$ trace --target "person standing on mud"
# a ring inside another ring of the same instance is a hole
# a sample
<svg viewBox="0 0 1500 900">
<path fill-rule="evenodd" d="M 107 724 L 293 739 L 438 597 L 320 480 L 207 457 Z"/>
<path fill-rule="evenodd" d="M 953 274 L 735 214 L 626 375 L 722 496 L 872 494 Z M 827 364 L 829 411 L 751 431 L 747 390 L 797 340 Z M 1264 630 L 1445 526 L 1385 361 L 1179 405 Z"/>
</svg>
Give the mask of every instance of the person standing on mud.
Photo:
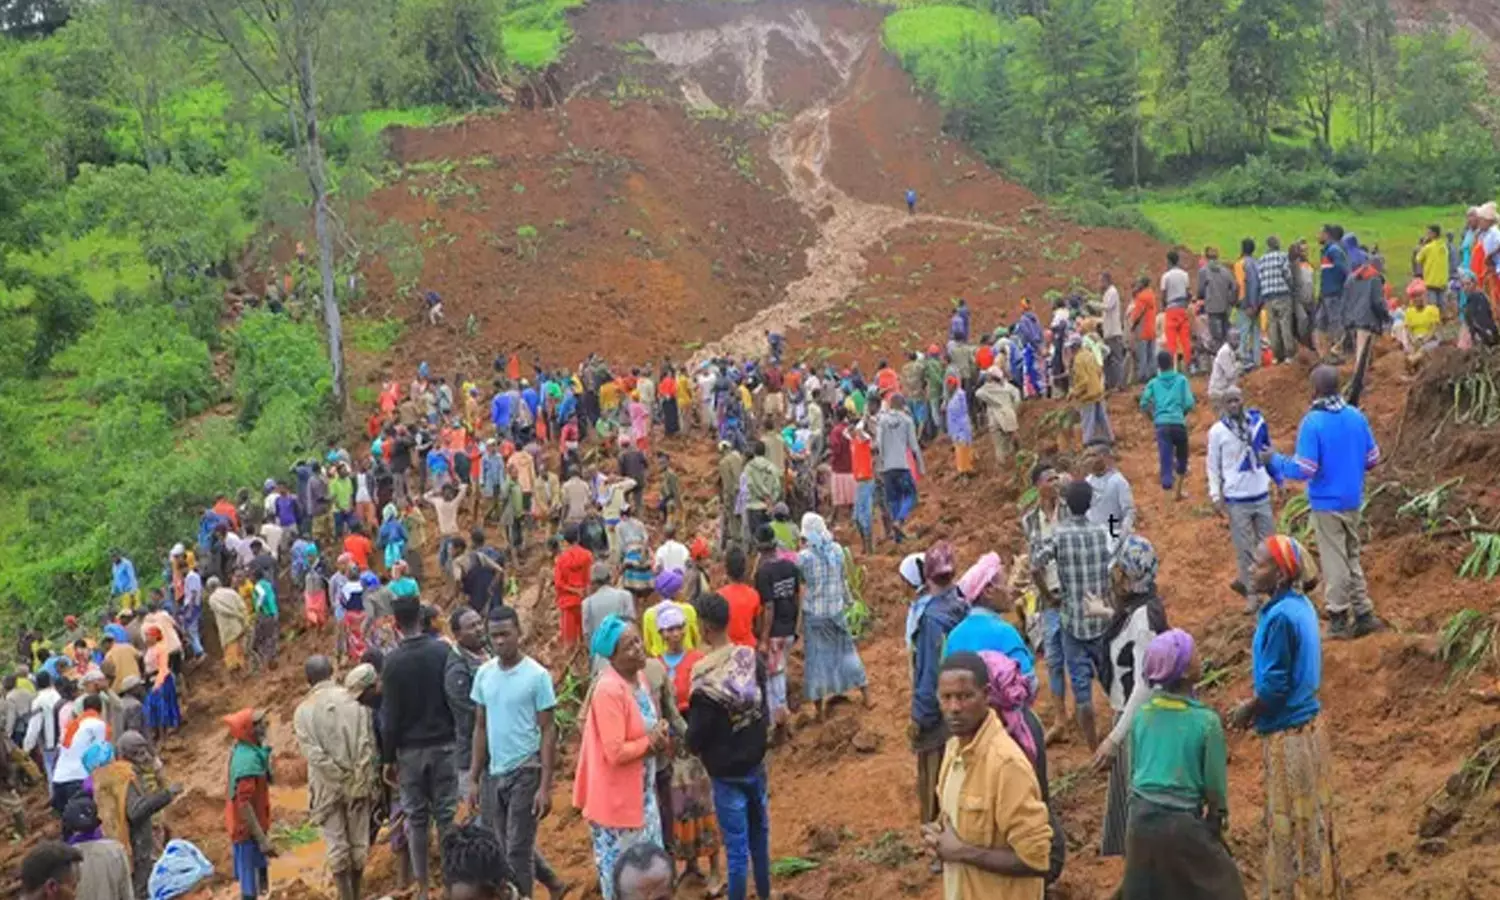
<svg viewBox="0 0 1500 900">
<path fill-rule="evenodd" d="M 905 192 L 905 201 L 909 215 L 915 215 L 915 211 L 918 197 L 917 193 L 915 189 L 908 188 Z"/>
<path fill-rule="evenodd" d="M 325 655 L 310 656 L 303 667 L 312 690 L 294 711 L 294 733 L 308 764 L 310 820 L 321 828 L 326 850 L 326 860 L 341 900 L 361 900 L 363 874 L 371 840 L 372 811 L 379 792 L 376 741 L 370 718 L 354 696 L 333 678 L 333 664 Z"/>
<path fill-rule="evenodd" d="M 1272 478 L 1269 468 L 1261 463 L 1260 456 L 1271 444 L 1267 425 L 1258 410 L 1244 408 L 1240 388 L 1232 387 L 1223 397 L 1223 417 L 1209 429 L 1207 454 L 1207 482 L 1209 496 L 1216 513 L 1227 520 L 1237 560 L 1238 576 L 1231 589 L 1247 598 L 1246 613 L 1255 614 L 1263 599 L 1251 590 L 1249 576 L 1256 548 L 1276 530 L 1270 494 Z"/>
<path fill-rule="evenodd" d="M 926 594 L 915 601 L 912 612 L 913 687 L 908 737 L 917 758 L 917 786 L 920 820 L 923 825 L 938 821 L 940 809 L 937 791 L 945 743 L 949 736 L 938 699 L 938 685 L 943 646 L 949 633 L 965 618 L 969 608 L 957 589 L 954 545 L 947 541 L 941 541 L 928 550 L 923 558 L 922 570 L 927 583 Z"/>
<path fill-rule="evenodd" d="M 548 670 L 521 651 L 521 624 L 514 608 L 504 607 L 489 621 L 488 630 L 496 655 L 475 672 L 469 700 L 474 704 L 475 716 L 467 800 L 477 805 L 484 820 L 499 839 L 520 897 L 534 897 L 534 884 L 539 881 L 554 899 L 568 893 L 568 888 L 536 847 L 536 825 L 550 813 L 556 750 L 555 695 Z"/>
<path fill-rule="evenodd" d="M 989 706 L 989 671 L 977 653 L 960 652 L 942 661 L 937 691 L 949 737 L 942 755 L 938 786 L 942 819 L 922 827 L 923 842 L 942 871 L 944 900 L 1041 900 L 1051 862 L 1052 826 L 1031 761 Z"/>
<path fill-rule="evenodd" d="M 1175 490 L 1175 499 L 1181 500 L 1185 494 L 1188 463 L 1188 437 L 1186 427 L 1186 415 L 1196 404 L 1187 377 L 1174 368 L 1172 352 L 1167 350 L 1157 354 L 1158 374 L 1148 383 L 1140 398 L 1139 407 L 1152 415 L 1157 444 L 1160 482 L 1164 491 Z"/>
<path fill-rule="evenodd" d="M 1271 598 L 1261 607 L 1252 646 L 1253 697 L 1239 704 L 1228 716 L 1228 724 L 1239 729 L 1253 726 L 1263 746 L 1266 821 L 1277 823 L 1268 830 L 1262 875 L 1264 897 L 1340 900 L 1346 895 L 1339 872 L 1332 805 L 1331 758 L 1320 715 L 1321 653 L 1318 612 L 1301 590 L 1317 574 L 1305 549 L 1295 538 L 1274 534 L 1259 547 L 1252 572 L 1252 587 Z"/>
<path fill-rule="evenodd" d="M 874 447 L 878 460 L 879 475 L 883 483 L 894 526 L 894 539 L 898 545 L 904 540 L 903 525 L 917 503 L 917 488 L 912 469 L 913 463 L 918 474 L 926 476 L 925 463 L 914 425 L 906 411 L 904 398 L 898 393 L 889 399 L 889 406 L 881 411 L 875 421 Z"/>
<path fill-rule="evenodd" d="M 423 631 L 421 602 L 415 597 L 400 597 L 391 604 L 402 642 L 387 656 L 381 674 L 383 705 L 382 757 L 385 781 L 400 790 L 401 804 L 407 816 L 408 847 L 419 900 L 429 897 L 429 823 L 435 817 L 440 840 L 452 827 L 458 801 L 454 719 L 446 702 L 434 702 L 442 696 L 449 650 L 448 645 Z"/>
<path fill-rule="evenodd" d="M 1330 638 L 1337 639 L 1359 638 L 1382 628 L 1370 600 L 1361 561 L 1361 512 L 1366 471 L 1380 462 L 1380 449 L 1363 412 L 1345 403 L 1340 393 L 1337 368 L 1320 364 L 1311 375 L 1315 399 L 1301 423 L 1293 457 L 1263 449 L 1259 456 L 1274 477 L 1306 481 L 1308 499 L 1318 545 L 1320 566 L 1326 578 L 1325 606 L 1330 616 Z"/>
</svg>

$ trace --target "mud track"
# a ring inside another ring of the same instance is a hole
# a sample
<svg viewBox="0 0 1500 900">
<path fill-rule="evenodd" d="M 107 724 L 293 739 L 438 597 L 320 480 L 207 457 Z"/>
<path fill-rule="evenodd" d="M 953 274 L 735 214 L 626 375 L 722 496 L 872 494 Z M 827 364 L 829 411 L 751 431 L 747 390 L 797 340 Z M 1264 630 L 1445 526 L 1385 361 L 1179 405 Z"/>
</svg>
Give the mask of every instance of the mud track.
<svg viewBox="0 0 1500 900">
<path fill-rule="evenodd" d="M 770 58 L 768 45 L 774 36 L 784 37 L 798 54 L 822 58 L 839 76 L 835 90 L 772 130 L 768 155 L 782 172 L 790 197 L 818 227 L 815 243 L 806 250 L 807 276 L 787 286 L 784 298 L 698 350 L 694 360 L 726 355 L 751 355 L 763 349 L 765 331 L 786 331 L 853 295 L 867 267 L 865 252 L 894 231 L 914 226 L 940 226 L 1003 233 L 1007 230 L 985 222 L 931 214 L 913 215 L 903 208 L 858 200 L 837 186 L 824 171 L 833 155 L 830 121 L 834 111 L 855 92 L 867 55 L 880 52 L 877 32 L 851 33 L 817 24 L 803 10 L 793 11 L 788 22 L 750 17 L 718 27 L 644 35 L 640 42 L 663 63 L 671 67 L 689 106 L 713 102 L 697 77 L 698 70 L 728 60 L 738 69 L 739 109 L 748 113 L 770 107 L 766 71 Z"/>
</svg>

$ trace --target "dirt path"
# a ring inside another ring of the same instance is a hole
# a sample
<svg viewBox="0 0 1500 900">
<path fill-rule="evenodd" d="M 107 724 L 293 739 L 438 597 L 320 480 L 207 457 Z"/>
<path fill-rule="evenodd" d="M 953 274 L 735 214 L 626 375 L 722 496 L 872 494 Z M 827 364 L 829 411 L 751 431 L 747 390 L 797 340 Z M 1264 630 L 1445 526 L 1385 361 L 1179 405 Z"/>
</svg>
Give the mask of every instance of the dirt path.
<svg viewBox="0 0 1500 900">
<path fill-rule="evenodd" d="M 857 289 L 866 267 L 865 251 L 896 230 L 912 226 L 940 226 L 1003 233 L 1007 230 L 986 222 L 932 214 L 911 215 L 903 208 L 858 200 L 834 184 L 824 170 L 833 153 L 830 125 L 834 110 L 856 92 L 866 54 L 879 51 L 876 32 L 852 33 L 820 25 L 799 9 L 786 22 L 749 17 L 719 27 L 645 35 L 640 42 L 663 63 L 671 67 L 689 105 L 698 108 L 717 106 L 701 79 L 727 57 L 735 70 L 740 110 L 748 113 L 768 108 L 772 99 L 767 80 L 770 41 L 777 37 L 786 39 L 797 53 L 825 61 L 838 76 L 833 90 L 771 131 L 770 157 L 783 174 L 790 197 L 818 227 L 816 241 L 807 251 L 807 276 L 787 286 L 784 298 L 747 319 L 723 337 L 703 345 L 694 356 L 694 361 L 724 355 L 752 355 L 763 350 L 766 331 L 784 331 L 846 299 Z"/>
</svg>

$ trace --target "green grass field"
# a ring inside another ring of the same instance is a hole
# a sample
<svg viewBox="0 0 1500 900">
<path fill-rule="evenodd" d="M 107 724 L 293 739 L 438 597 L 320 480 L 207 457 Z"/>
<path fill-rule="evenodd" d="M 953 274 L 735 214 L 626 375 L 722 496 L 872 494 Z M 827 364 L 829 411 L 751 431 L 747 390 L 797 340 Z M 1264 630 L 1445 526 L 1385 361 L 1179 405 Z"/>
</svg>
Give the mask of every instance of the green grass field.
<svg viewBox="0 0 1500 900">
<path fill-rule="evenodd" d="M 969 7 L 941 4 L 909 7 L 889 15 L 884 21 L 882 38 L 885 47 L 901 59 L 902 64 L 922 88 L 933 92 L 946 101 L 954 96 L 954 81 L 960 73 L 960 53 L 966 42 L 987 52 L 999 46 L 1003 36 L 1002 22 L 993 15 Z"/>
<path fill-rule="evenodd" d="M 1178 242 L 1195 249 L 1208 245 L 1218 246 L 1227 255 L 1235 255 L 1241 239 L 1252 236 L 1261 247 L 1266 236 L 1274 234 L 1281 238 L 1284 245 L 1297 238 L 1305 238 L 1314 243 L 1321 224 L 1332 222 L 1357 235 L 1364 246 L 1381 246 L 1389 259 L 1404 258 L 1428 224 L 1438 224 L 1456 234 L 1462 230 L 1464 209 L 1433 206 L 1362 210 L 1350 209 L 1328 210 L 1302 206 L 1234 208 L 1170 201 L 1140 203 L 1141 211 Z"/>
<path fill-rule="evenodd" d="M 501 38 L 506 61 L 524 69 L 540 70 L 555 62 L 572 36 L 572 30 L 565 19 L 569 10 L 583 5 L 587 0 L 543 0 L 538 3 L 526 3 L 515 8 L 503 15 Z"/>
<path fill-rule="evenodd" d="M 58 274 L 72 272 L 79 280 L 80 284 L 96 302 L 105 303 L 112 301 L 119 287 L 139 292 L 147 288 L 155 274 L 142 255 L 139 242 L 132 237 L 113 235 L 100 228 L 76 238 L 60 238 L 44 249 L 14 256 L 13 260 L 18 267 L 42 274 Z M 0 287 L 0 298 L 20 306 L 23 301 L 22 291 L 15 291 L 15 296 L 7 297 L 4 289 Z"/>
</svg>

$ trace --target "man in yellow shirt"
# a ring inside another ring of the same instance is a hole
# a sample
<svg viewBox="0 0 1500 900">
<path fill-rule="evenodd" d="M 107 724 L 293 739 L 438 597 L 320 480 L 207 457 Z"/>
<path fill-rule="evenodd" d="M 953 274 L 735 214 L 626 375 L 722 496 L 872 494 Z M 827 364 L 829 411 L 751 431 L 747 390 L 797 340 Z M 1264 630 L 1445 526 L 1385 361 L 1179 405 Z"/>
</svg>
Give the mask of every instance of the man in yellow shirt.
<svg viewBox="0 0 1500 900">
<path fill-rule="evenodd" d="M 1417 252 L 1416 262 L 1426 286 L 1430 301 L 1436 308 L 1435 314 L 1440 315 L 1449 280 L 1450 264 L 1449 250 L 1439 225 L 1428 225 L 1424 242 Z"/>
<path fill-rule="evenodd" d="M 1436 331 L 1441 319 L 1439 308 L 1435 305 L 1428 305 L 1428 293 L 1415 293 L 1412 297 L 1412 303 L 1405 312 L 1404 317 L 1406 337 L 1403 342 L 1405 351 L 1409 353 L 1419 350 L 1429 350 L 1437 345 Z"/>
<path fill-rule="evenodd" d="M 958 652 L 943 660 L 938 685 L 938 699 L 950 734 L 939 774 L 938 791 L 941 812 L 940 821 L 923 827 L 924 843 L 943 867 L 943 900 L 1042 900 L 1050 859 L 1052 831 L 1032 763 L 987 703 L 988 669 L 977 653 Z"/>
</svg>

